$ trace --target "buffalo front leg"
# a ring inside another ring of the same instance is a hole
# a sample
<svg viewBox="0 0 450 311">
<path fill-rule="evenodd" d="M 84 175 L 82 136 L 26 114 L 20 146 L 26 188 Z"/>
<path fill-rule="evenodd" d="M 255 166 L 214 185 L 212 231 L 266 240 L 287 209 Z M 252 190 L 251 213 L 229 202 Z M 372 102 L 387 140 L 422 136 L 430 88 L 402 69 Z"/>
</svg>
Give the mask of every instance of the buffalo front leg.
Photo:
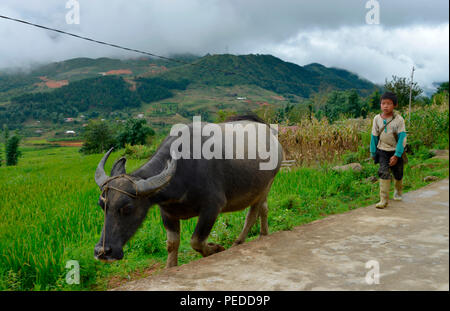
<svg viewBox="0 0 450 311">
<path fill-rule="evenodd" d="M 171 268 L 169 267 L 177 266 L 178 262 L 178 252 L 180 241 L 180 220 L 171 218 L 163 213 L 162 212 L 162 217 L 164 226 L 166 230 L 167 238 L 167 247 L 168 255 L 166 264 L 166 268 Z"/>
<path fill-rule="evenodd" d="M 193 249 L 200 253 L 204 258 L 212 254 L 225 250 L 223 246 L 213 243 L 207 243 L 207 239 L 216 220 L 220 209 L 210 209 L 206 210 L 199 215 L 198 222 L 195 229 L 190 243 Z"/>
</svg>

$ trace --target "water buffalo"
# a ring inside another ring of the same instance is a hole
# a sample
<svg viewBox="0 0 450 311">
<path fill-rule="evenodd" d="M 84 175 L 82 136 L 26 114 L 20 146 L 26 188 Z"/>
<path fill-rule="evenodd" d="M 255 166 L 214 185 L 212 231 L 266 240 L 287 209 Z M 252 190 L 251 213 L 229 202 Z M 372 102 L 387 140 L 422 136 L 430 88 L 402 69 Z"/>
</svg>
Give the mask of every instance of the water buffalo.
<svg viewBox="0 0 450 311">
<path fill-rule="evenodd" d="M 280 168 L 283 152 L 276 136 L 276 132 L 257 118 L 244 116 L 217 125 L 223 130 L 222 136 L 210 137 L 223 145 L 226 138 L 225 126 L 241 124 L 242 126 L 253 125 L 257 130 L 257 146 L 264 145 L 268 154 L 276 161 L 272 169 L 261 169 L 261 163 L 268 163 L 258 153 L 255 158 L 248 157 L 255 146 L 249 144 L 251 136 L 248 132 L 244 140 L 244 159 L 225 157 L 225 145 L 221 152 L 224 157 L 208 159 L 183 158 L 175 159 L 171 147 L 180 136 L 167 136 L 149 161 L 132 173 L 126 175 L 125 164 L 127 159 L 121 158 L 114 163 L 109 177 L 105 174 L 104 166 L 112 150 L 107 152 L 98 165 L 95 175 L 95 181 L 102 191 L 99 202 L 105 214 L 104 224 L 100 240 L 95 247 L 94 254 L 96 259 L 110 261 L 123 259 L 123 247 L 136 231 L 143 221 L 150 207 L 154 205 L 159 205 L 163 223 L 167 233 L 167 245 L 168 255 L 166 267 L 176 266 L 178 261 L 178 251 L 180 240 L 180 220 L 198 216 L 198 221 L 190 243 L 193 249 L 205 256 L 224 250 L 223 246 L 206 241 L 219 213 L 238 211 L 251 206 L 246 217 L 244 227 L 234 244 L 243 243 L 249 231 L 259 216 L 261 221 L 260 235 L 268 235 L 267 213 L 268 215 L 267 196 L 275 176 Z M 189 123 L 190 146 L 189 153 L 194 153 L 194 125 Z M 237 132 L 231 134 L 235 146 L 234 155 L 237 151 Z M 201 136 L 202 147 L 209 137 Z M 202 129 L 208 123 L 201 123 Z"/>
</svg>

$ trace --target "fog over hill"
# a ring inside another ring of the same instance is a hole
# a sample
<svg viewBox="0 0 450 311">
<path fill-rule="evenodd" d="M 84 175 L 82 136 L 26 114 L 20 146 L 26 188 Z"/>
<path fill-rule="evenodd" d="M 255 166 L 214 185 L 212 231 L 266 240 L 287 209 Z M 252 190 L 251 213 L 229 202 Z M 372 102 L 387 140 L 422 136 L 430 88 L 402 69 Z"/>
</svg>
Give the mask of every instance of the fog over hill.
<svg viewBox="0 0 450 311">
<path fill-rule="evenodd" d="M 391 1 L 331 0 L 311 1 L 273 0 L 214 0 L 210 1 L 198 0 L 136 0 L 131 3 L 120 0 L 76 0 L 80 5 L 80 24 L 66 24 L 66 16 L 70 10 L 65 7 L 67 1 L 55 0 L 1 0 L 0 13 L 6 15 L 85 36 L 165 56 L 175 53 L 192 53 L 196 55 L 215 54 L 269 54 L 301 66 L 316 62 L 329 67 L 343 68 L 379 84 L 393 75 L 409 77 L 412 65 L 416 66 L 416 79 L 422 87 L 433 87 L 433 81 L 448 81 L 449 71 L 449 2 L 440 0 Z M 45 63 L 80 57 L 97 58 L 101 57 L 118 58 L 140 57 L 135 53 L 116 49 L 0 19 L 0 68 L 11 67 L 28 67 L 33 63 Z M 366 6 L 368 2 L 379 2 L 379 24 L 368 24 L 365 19 L 369 10 Z"/>
</svg>

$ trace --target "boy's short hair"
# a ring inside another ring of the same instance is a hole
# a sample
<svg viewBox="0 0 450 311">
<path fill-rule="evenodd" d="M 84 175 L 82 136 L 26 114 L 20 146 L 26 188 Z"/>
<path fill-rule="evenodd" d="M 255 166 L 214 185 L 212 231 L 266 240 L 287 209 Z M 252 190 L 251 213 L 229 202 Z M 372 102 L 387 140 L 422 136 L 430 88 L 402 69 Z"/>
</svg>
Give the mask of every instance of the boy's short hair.
<svg viewBox="0 0 450 311">
<path fill-rule="evenodd" d="M 395 107 L 396 105 L 397 107 L 398 102 L 397 95 L 396 97 L 395 93 L 390 92 L 386 92 L 381 96 L 380 100 L 380 104 L 383 99 L 388 99 L 392 100 L 392 101 Z"/>
</svg>

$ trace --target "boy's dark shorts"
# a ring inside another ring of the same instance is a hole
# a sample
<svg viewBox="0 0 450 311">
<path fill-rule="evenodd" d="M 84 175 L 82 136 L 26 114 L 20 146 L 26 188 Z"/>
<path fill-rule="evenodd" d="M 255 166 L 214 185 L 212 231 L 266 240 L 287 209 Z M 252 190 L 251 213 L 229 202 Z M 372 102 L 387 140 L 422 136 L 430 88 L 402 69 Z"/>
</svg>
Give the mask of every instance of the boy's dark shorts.
<svg viewBox="0 0 450 311">
<path fill-rule="evenodd" d="M 376 150 L 379 161 L 380 166 L 378 172 L 379 178 L 384 179 L 391 179 L 391 176 L 389 170 L 391 170 L 393 174 L 395 179 L 400 180 L 403 178 L 403 159 L 400 157 L 395 165 L 391 167 L 389 165 L 389 161 L 391 157 L 395 154 L 395 151 L 386 151 L 378 149 Z"/>
</svg>

